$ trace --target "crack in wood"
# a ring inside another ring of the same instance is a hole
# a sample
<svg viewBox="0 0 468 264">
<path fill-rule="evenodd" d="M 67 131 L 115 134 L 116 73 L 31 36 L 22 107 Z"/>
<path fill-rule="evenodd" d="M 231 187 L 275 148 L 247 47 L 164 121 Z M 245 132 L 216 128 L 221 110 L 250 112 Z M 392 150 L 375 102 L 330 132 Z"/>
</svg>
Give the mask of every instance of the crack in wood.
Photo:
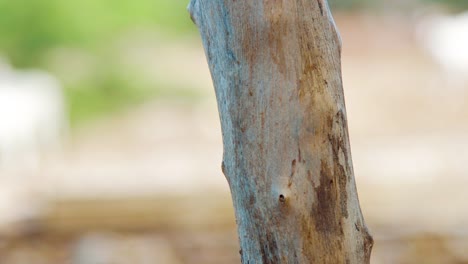
<svg viewBox="0 0 468 264">
<path fill-rule="evenodd" d="M 324 12 L 322 0 L 317 0 L 321 15 L 324 16 Z"/>
</svg>

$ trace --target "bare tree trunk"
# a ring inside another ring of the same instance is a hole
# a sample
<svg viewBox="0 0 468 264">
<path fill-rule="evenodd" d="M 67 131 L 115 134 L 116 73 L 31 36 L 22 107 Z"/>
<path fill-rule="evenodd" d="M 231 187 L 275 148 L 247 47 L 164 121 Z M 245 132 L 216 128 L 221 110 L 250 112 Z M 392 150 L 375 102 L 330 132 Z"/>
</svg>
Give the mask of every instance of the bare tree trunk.
<svg viewBox="0 0 468 264">
<path fill-rule="evenodd" d="M 216 92 L 222 127 L 224 150 L 222 169 L 229 183 L 236 214 L 243 263 L 369 263 L 373 241 L 364 222 L 359 204 L 353 172 L 341 75 L 341 41 L 326 0 L 192 0 L 189 7 L 192 18 L 199 28 L 202 37 Z"/>
</svg>

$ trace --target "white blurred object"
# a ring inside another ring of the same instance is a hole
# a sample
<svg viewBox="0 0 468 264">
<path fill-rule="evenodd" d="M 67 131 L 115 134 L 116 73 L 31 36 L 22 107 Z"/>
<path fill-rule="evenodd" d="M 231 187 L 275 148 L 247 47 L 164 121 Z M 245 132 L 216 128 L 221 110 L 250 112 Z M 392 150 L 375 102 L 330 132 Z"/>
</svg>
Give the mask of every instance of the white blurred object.
<svg viewBox="0 0 468 264">
<path fill-rule="evenodd" d="M 32 71 L 15 71 L 6 64 L 0 62 L 0 170 L 6 171 L 31 170 L 37 170 L 39 166 L 42 152 L 46 149 L 59 147 L 64 133 L 67 129 L 68 123 L 66 115 L 64 99 L 61 87 L 58 81 L 48 73 L 36 70 Z"/>
<path fill-rule="evenodd" d="M 417 37 L 423 47 L 428 53 L 443 70 L 448 83 L 456 88 L 463 88 L 468 82 L 468 11 L 457 15 L 433 15 L 427 18 L 421 20 L 417 26 Z"/>
<path fill-rule="evenodd" d="M 43 199 L 39 199 L 35 193 L 31 191 L 32 187 L 31 184 L 25 183 L 19 179 L 0 179 L 0 236 L 8 236 L 23 233 L 34 232 L 35 225 L 31 225 L 45 209 L 45 204 Z"/>
</svg>

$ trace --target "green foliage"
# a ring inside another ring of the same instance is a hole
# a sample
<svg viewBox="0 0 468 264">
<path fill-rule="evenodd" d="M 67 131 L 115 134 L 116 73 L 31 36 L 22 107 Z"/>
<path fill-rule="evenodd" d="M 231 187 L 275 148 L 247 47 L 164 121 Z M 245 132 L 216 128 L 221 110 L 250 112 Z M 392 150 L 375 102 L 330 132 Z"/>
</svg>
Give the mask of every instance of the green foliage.
<svg viewBox="0 0 468 264">
<path fill-rule="evenodd" d="M 70 87 L 66 90 L 66 94 L 70 107 L 70 116 L 73 126 L 79 125 L 87 121 L 103 115 L 114 113 L 133 105 L 143 103 L 149 98 L 155 97 L 165 99 L 184 99 L 192 101 L 200 99 L 201 95 L 194 90 L 187 87 L 171 87 L 166 84 L 154 84 L 137 79 L 132 76 L 126 76 L 123 72 L 119 73 L 115 72 L 112 73 L 106 72 L 104 76 L 96 76 L 94 78 Z"/>
<path fill-rule="evenodd" d="M 366 8 L 380 8 L 385 7 L 406 8 L 414 6 L 416 4 L 424 5 L 425 4 L 437 4 L 444 5 L 452 9 L 457 10 L 461 10 L 468 9 L 468 0 L 396 0 L 392 1 L 380 0 L 329 0 L 331 7 L 337 9 L 352 10 L 356 10 Z"/>
<path fill-rule="evenodd" d="M 92 75 L 75 83 L 66 83 L 65 91 L 71 107 L 71 114 L 72 122 L 81 122 L 102 114 L 114 111 L 131 104 L 140 102 L 151 96 L 164 96 L 163 89 L 147 83 L 136 81 L 140 78 L 134 75 L 124 74 L 124 66 L 108 58 L 112 56 L 107 49 L 121 35 L 133 29 L 145 28 L 156 30 L 161 33 L 168 35 L 186 34 L 195 31 L 186 11 L 186 1 L 174 0 L 139 0 L 135 1 L 121 0 L 81 0 L 77 1 L 57 0 L 0 0 L 0 55 L 6 56 L 15 67 L 26 68 L 32 67 L 37 68 L 47 67 L 46 59 L 49 52 L 57 48 L 66 47 L 76 48 L 93 56 L 100 65 Z"/>
<path fill-rule="evenodd" d="M 454 10 L 464 10 L 468 9 L 468 0 L 443 0 L 445 1 L 439 0 L 422 0 L 423 2 L 428 3 L 433 3 L 442 4 L 447 6 Z"/>
<path fill-rule="evenodd" d="M 18 66 L 36 66 L 44 53 L 51 48 L 64 45 L 73 45 L 92 49 L 107 42 L 113 37 L 133 27 L 147 27 L 158 28 L 167 32 L 185 33 L 192 29 L 191 23 L 185 11 L 185 1 L 163 0 L 140 0 L 136 1 L 118 0 L 85 0 L 75 1 L 53 0 L 0 0 L 0 50 L 8 55 L 14 64 Z"/>
<path fill-rule="evenodd" d="M 373 7 L 380 1 L 374 0 L 329 0 L 329 3 L 331 7 L 335 9 L 339 9 L 352 10 L 366 8 Z"/>
<path fill-rule="evenodd" d="M 152 91 L 148 89 L 134 89 L 139 84 L 131 83 L 117 75 L 111 75 L 109 76 L 102 76 L 73 85 L 66 90 L 66 96 L 70 105 L 70 117 L 74 124 L 79 124 L 84 121 L 92 119 L 96 116 L 110 113 L 118 110 L 123 107 L 143 101 L 145 97 L 151 95 Z"/>
</svg>

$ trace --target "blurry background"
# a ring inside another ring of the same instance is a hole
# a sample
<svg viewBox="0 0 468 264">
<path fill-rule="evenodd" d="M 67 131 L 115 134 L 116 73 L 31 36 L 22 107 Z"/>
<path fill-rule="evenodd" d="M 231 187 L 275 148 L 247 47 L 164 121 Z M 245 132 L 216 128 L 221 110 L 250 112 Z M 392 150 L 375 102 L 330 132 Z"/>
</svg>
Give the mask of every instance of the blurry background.
<svg viewBox="0 0 468 264">
<path fill-rule="evenodd" d="M 220 168 L 222 153 L 221 136 L 215 97 L 199 36 L 186 11 L 187 1 L 155 0 L 118 1 L 104 0 L 65 1 L 61 0 L 0 0 L 0 264 L 124 264 L 240 263 L 234 217 L 228 187 Z M 463 15 L 463 8 L 468 8 L 468 1 L 413 0 L 409 1 L 333 0 L 331 4 L 344 42 L 343 73 L 354 164 L 362 210 L 376 241 L 371 263 L 468 263 L 468 210 L 466 190 L 468 186 L 468 15 Z"/>
</svg>

